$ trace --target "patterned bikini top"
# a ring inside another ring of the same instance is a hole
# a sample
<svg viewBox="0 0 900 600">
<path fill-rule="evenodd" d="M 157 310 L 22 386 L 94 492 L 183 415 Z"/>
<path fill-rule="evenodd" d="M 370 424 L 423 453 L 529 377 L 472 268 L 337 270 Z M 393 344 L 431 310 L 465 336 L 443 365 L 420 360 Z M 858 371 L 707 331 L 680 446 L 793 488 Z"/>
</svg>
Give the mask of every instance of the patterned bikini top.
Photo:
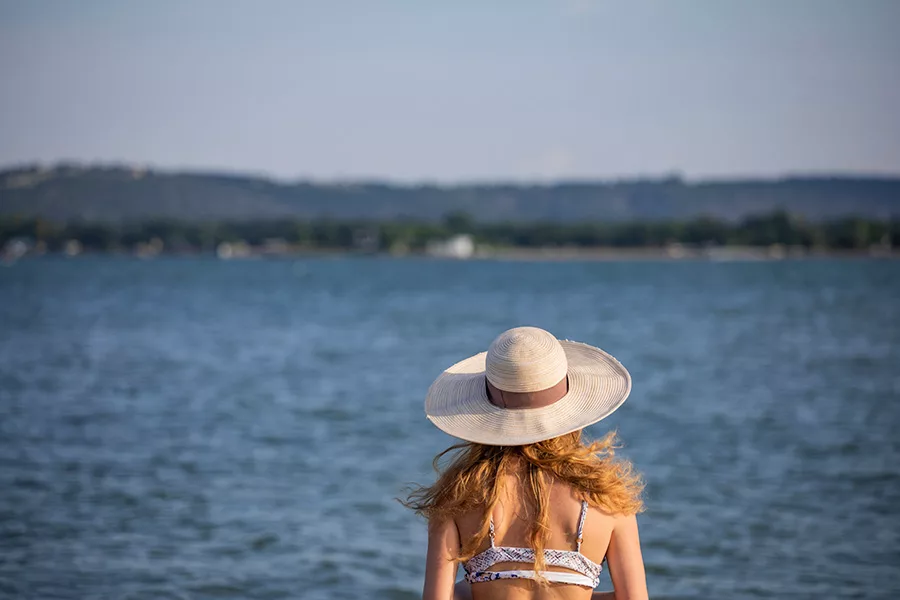
<svg viewBox="0 0 900 600">
<path fill-rule="evenodd" d="M 490 522 L 490 547 L 472 558 L 463 565 L 468 583 L 486 582 L 499 579 L 536 578 L 536 572 L 532 570 L 490 571 L 491 567 L 502 562 L 535 563 L 535 554 L 533 549 L 527 548 L 495 546 L 494 527 L 492 516 Z M 593 562 L 580 552 L 583 537 L 583 528 L 588 506 L 587 502 L 583 501 L 577 530 L 576 551 L 548 549 L 544 550 L 545 561 L 547 565 L 568 568 L 575 572 L 542 571 L 540 574 L 548 581 L 554 583 L 567 583 L 592 588 L 599 584 L 601 565 Z"/>
</svg>

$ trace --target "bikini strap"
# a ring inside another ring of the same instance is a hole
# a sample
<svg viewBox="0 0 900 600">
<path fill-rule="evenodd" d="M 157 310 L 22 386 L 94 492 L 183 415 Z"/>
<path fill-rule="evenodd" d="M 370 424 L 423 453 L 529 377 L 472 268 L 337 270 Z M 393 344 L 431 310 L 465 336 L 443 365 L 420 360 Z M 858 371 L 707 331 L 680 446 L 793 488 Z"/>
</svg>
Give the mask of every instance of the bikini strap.
<svg viewBox="0 0 900 600">
<path fill-rule="evenodd" d="M 495 547 L 495 535 L 494 524 L 493 519 L 491 514 L 490 519 L 490 525 L 489 529 L 490 539 L 490 543 L 492 548 Z"/>
<path fill-rule="evenodd" d="M 580 552 L 581 547 L 583 539 L 583 529 L 586 516 L 588 508 L 588 501 L 582 501 L 582 506 L 578 525 L 577 529 L 576 540 L 576 551 Z"/>
</svg>

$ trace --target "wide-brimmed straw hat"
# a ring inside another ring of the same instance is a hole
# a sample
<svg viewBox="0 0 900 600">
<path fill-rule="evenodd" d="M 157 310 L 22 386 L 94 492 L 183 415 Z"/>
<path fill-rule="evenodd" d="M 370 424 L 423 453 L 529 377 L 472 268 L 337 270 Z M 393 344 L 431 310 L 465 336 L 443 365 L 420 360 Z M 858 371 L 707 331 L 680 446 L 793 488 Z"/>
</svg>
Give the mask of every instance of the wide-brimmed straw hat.
<svg viewBox="0 0 900 600">
<path fill-rule="evenodd" d="M 504 332 L 493 341 L 488 350 L 454 364 L 435 380 L 428 392 L 425 403 L 426 415 L 437 427 L 454 437 L 487 445 L 510 446 L 524 445 L 552 438 L 584 428 L 610 415 L 625 401 L 631 391 L 631 378 L 627 370 L 612 356 L 598 348 L 582 343 L 560 340 L 545 330 L 533 327 L 518 327 Z M 500 398 L 511 397 L 517 402 L 508 403 Z M 495 389 L 489 396 L 488 385 Z"/>
</svg>

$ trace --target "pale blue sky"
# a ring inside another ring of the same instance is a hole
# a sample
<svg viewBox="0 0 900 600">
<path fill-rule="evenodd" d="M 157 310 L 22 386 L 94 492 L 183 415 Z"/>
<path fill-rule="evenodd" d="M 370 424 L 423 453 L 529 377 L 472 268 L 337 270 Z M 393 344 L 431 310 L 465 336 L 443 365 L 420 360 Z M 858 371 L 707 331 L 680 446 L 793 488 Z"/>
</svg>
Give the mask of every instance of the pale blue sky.
<svg viewBox="0 0 900 600">
<path fill-rule="evenodd" d="M 627 177 L 678 172 L 692 178 L 820 172 L 900 173 L 900 0 L 735 0 L 431 2 L 215 0 L 0 0 L 0 166 L 36 160 L 125 161 L 169 169 L 221 169 L 265 173 L 281 178 L 384 178 L 403 181 L 518 180 Z"/>
</svg>

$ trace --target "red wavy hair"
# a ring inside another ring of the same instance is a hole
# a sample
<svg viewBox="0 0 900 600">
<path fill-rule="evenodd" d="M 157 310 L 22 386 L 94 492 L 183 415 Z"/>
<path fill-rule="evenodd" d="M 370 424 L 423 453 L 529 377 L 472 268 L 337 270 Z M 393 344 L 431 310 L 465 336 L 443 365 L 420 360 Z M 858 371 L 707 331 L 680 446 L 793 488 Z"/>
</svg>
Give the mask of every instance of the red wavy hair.
<svg viewBox="0 0 900 600">
<path fill-rule="evenodd" d="M 571 486 L 579 496 L 591 505 L 613 514 L 632 515 L 644 510 L 642 494 L 644 483 L 629 461 L 615 457 L 616 435 L 613 431 L 599 440 L 584 444 L 580 430 L 554 438 L 523 446 L 490 446 L 474 443 L 464 443 L 452 446 L 435 457 L 433 465 L 439 476 L 433 485 L 415 487 L 402 504 L 430 520 L 444 521 L 477 510 L 483 513 L 480 528 L 474 537 L 462 541 L 460 554 L 454 559 L 463 562 L 472 558 L 484 544 L 489 534 L 490 515 L 500 496 L 502 482 L 507 475 L 519 476 L 528 492 L 527 502 L 535 515 L 529 531 L 530 546 L 535 550 L 535 571 L 545 569 L 544 549 L 550 536 L 548 496 L 551 479 L 555 478 Z M 449 463 L 442 468 L 440 460 L 449 455 Z"/>
</svg>

